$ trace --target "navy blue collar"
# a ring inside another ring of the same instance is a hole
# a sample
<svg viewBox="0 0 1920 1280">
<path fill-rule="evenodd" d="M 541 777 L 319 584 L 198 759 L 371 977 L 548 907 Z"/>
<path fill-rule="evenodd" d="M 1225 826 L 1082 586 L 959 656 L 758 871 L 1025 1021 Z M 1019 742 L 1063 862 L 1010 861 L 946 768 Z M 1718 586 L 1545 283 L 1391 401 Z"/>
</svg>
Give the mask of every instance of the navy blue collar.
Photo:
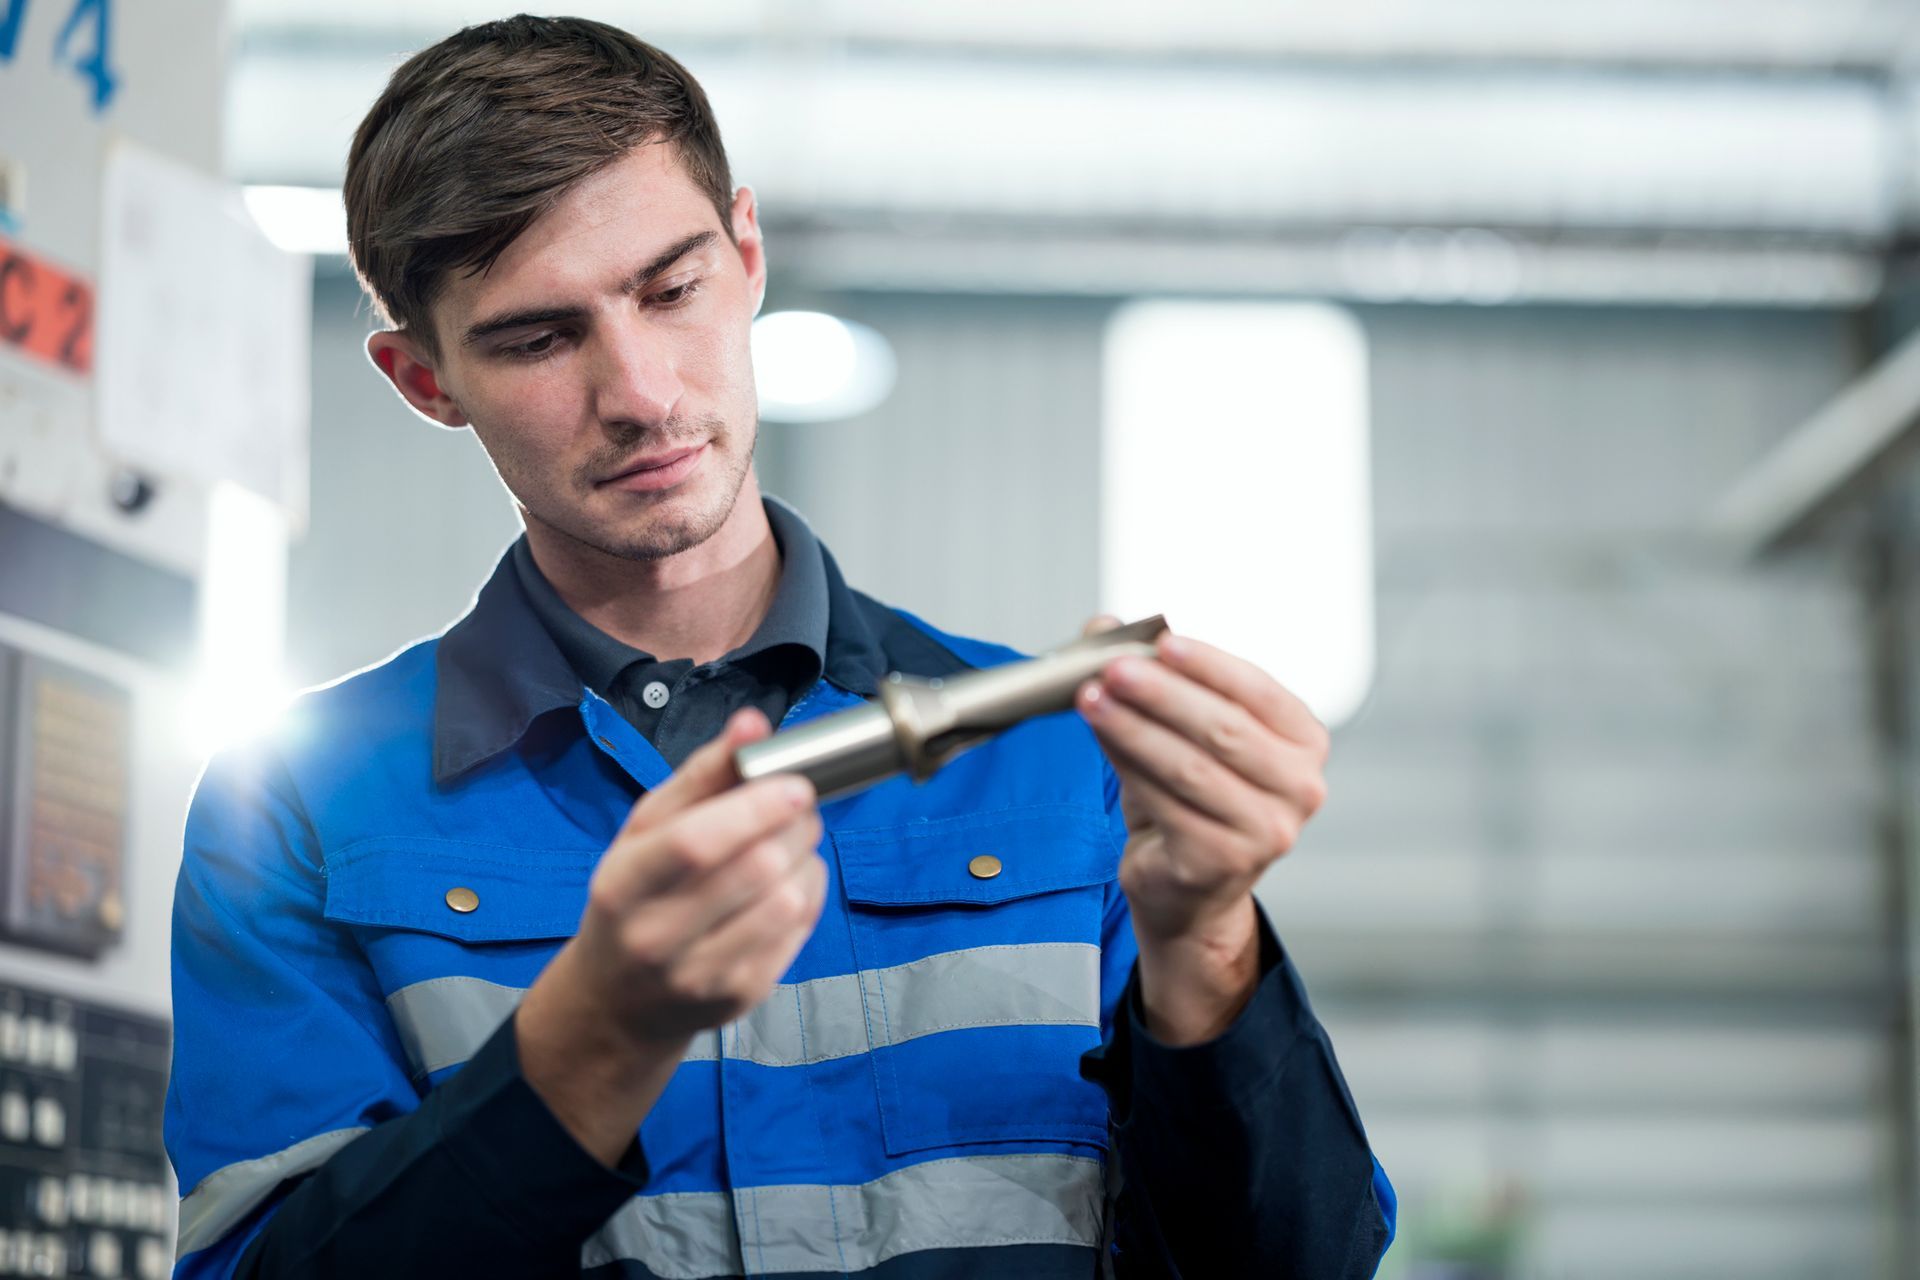
<svg viewBox="0 0 1920 1280">
<path fill-rule="evenodd" d="M 478 593 L 470 610 L 442 635 L 436 651 L 437 687 L 434 710 L 433 774 L 437 785 L 446 783 L 519 742 L 537 717 L 560 708 L 576 708 L 584 697 L 583 683 L 529 601 L 508 549 Z M 880 680 L 890 671 L 932 677 L 967 669 L 967 664 L 889 607 L 848 586 L 826 545 L 817 543 L 827 607 L 822 676 L 829 682 L 860 697 L 875 697 Z"/>
<path fill-rule="evenodd" d="M 830 611 L 826 577 L 819 542 L 801 515 L 776 497 L 765 496 L 762 504 L 780 555 L 780 573 L 767 611 L 747 641 L 718 660 L 730 664 L 783 647 L 803 665 L 795 671 L 794 682 L 803 689 L 824 672 Z M 509 554 L 521 591 L 575 673 L 591 688 L 610 699 L 622 674 L 635 664 L 652 665 L 658 657 L 629 645 L 593 625 L 566 603 L 537 566 L 525 533 L 511 546 Z"/>
</svg>

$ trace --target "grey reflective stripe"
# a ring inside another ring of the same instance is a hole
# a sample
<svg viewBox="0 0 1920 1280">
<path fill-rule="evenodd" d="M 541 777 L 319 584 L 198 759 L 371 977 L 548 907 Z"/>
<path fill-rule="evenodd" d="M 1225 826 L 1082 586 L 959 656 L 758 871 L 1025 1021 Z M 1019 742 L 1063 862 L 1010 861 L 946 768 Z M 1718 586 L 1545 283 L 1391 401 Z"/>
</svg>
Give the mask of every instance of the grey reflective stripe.
<svg viewBox="0 0 1920 1280">
<path fill-rule="evenodd" d="M 363 1126 L 335 1130 L 317 1135 L 268 1155 L 224 1166 L 203 1178 L 180 1203 L 176 1257 L 181 1257 L 216 1243 L 286 1180 L 318 1167 L 368 1129 Z"/>
<path fill-rule="evenodd" d="M 944 1030 L 1009 1025 L 1069 1025 L 1098 1027 L 1100 1006 L 1099 949 L 1092 944 L 1025 944 L 974 948 L 941 954 L 894 968 L 863 971 L 858 975 L 866 992 L 876 1046 L 896 1043 Z"/>
<path fill-rule="evenodd" d="M 723 1029 L 721 1037 L 698 1036 L 686 1054 L 687 1060 L 711 1060 L 719 1056 L 771 1066 L 793 1066 L 849 1056 L 945 1030 L 1013 1025 L 1099 1025 L 1099 948 L 1087 943 L 992 945 L 944 953 L 902 965 L 776 986 L 769 1000 Z M 467 1060 L 508 1016 L 525 992 L 474 978 L 448 977 L 414 984 L 394 993 L 387 1001 L 417 1077 Z"/>
<path fill-rule="evenodd" d="M 638 1260 L 662 1280 L 690 1280 L 743 1273 L 858 1272 L 901 1254 L 927 1249 L 1023 1244 L 1099 1245 L 1102 1222 L 1103 1170 L 1099 1160 L 1062 1155 L 1036 1154 L 968 1157 L 925 1162 L 858 1185 L 790 1185 L 741 1189 L 731 1193 L 674 1193 L 638 1197 L 616 1213 L 582 1250 L 583 1268 L 625 1259 Z M 737 1239 L 733 1224 L 736 1207 L 741 1231 Z"/>
<path fill-rule="evenodd" d="M 501 985 L 475 978 L 454 976 L 424 981 L 397 990 L 386 1001 L 416 1078 L 468 1060 L 512 1013 L 524 995 L 524 989 Z"/>
<path fill-rule="evenodd" d="M 725 1192 L 667 1193 L 634 1198 L 611 1216 L 603 1227 L 587 1239 L 582 1250 L 582 1270 L 624 1259 L 641 1260 L 658 1280 L 694 1280 L 698 1278 L 743 1275 L 745 1271 L 733 1223 L 731 1197 Z"/>
<path fill-rule="evenodd" d="M 726 1057 L 771 1066 L 793 1066 L 845 1057 L 945 1030 L 1010 1025 L 1099 1025 L 1099 951 L 1090 944 L 1026 944 L 975 948 L 939 954 L 898 966 L 777 986 L 764 1004 L 722 1030 Z"/>
</svg>

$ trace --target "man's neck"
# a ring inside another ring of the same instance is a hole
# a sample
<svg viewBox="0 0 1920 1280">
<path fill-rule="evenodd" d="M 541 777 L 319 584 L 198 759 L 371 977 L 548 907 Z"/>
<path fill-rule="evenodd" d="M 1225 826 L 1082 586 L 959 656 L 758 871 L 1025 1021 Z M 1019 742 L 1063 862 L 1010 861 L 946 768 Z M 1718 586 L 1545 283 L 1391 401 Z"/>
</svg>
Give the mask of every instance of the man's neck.
<svg viewBox="0 0 1920 1280">
<path fill-rule="evenodd" d="M 781 570 L 780 554 L 765 515 L 755 477 L 749 473 L 723 526 L 700 545 L 660 560 L 638 561 L 614 557 L 531 518 L 526 521 L 529 547 L 537 566 L 564 602 L 594 627 L 662 661 L 691 657 L 697 664 L 713 661 L 749 640 L 773 601 Z"/>
</svg>

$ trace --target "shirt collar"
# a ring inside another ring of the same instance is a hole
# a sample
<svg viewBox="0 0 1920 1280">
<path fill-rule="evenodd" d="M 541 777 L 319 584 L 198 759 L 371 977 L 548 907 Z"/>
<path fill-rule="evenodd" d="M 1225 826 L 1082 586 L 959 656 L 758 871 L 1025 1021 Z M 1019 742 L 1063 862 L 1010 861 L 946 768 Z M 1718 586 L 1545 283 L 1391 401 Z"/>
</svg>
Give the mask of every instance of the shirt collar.
<svg viewBox="0 0 1920 1280">
<path fill-rule="evenodd" d="M 829 629 L 830 600 L 820 544 L 802 516 L 779 499 L 764 497 L 763 504 L 781 559 L 781 572 L 768 610 L 748 640 L 718 661 L 735 662 L 780 646 L 794 646 L 811 662 L 807 682 L 824 670 Z M 653 663 L 656 656 L 627 644 L 590 623 L 563 600 L 536 564 L 524 533 L 509 550 L 508 557 L 528 604 L 552 636 L 561 653 L 587 686 L 607 697 L 621 674 L 635 663 Z"/>
<path fill-rule="evenodd" d="M 567 647 L 546 622 L 516 561 L 518 542 L 504 554 L 467 613 L 442 636 L 436 654 L 438 681 L 434 712 L 434 774 L 437 784 L 447 782 L 518 742 L 539 715 L 580 704 L 583 683 L 594 679 L 569 661 Z M 848 692 L 868 698 L 877 693 L 879 679 L 890 669 L 931 676 L 962 670 L 967 665 L 886 606 L 848 587 L 832 555 L 797 512 L 776 498 L 764 498 L 768 519 L 783 550 L 782 578 L 767 614 L 748 642 L 728 657 L 738 657 L 782 643 L 805 645 L 819 658 L 823 677 Z M 527 556 L 527 567 L 565 613 L 603 640 L 640 659 L 648 656 L 597 631 L 561 602 Z M 597 674 L 606 667 L 586 665 Z"/>
<path fill-rule="evenodd" d="M 506 559 L 525 601 L 576 675 L 589 687 L 605 695 L 622 669 L 634 661 L 650 661 L 650 655 L 628 645 L 591 624 L 563 600 L 534 562 L 527 536 L 523 533 L 509 548 Z"/>
<path fill-rule="evenodd" d="M 555 708 L 576 705 L 581 695 L 580 681 L 527 600 L 512 567 L 509 550 L 477 594 L 470 611 L 442 636 L 435 655 L 437 682 L 434 710 L 434 774 L 436 782 L 445 782 L 518 741 L 538 716 Z"/>
</svg>

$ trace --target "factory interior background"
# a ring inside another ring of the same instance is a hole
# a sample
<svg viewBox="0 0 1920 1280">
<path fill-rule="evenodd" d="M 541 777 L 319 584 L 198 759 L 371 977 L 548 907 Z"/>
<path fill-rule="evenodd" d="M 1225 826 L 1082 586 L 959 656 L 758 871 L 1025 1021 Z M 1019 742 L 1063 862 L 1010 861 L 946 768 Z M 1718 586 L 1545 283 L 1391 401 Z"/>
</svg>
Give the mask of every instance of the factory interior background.
<svg viewBox="0 0 1920 1280">
<path fill-rule="evenodd" d="M 1040 651 L 1071 638 L 1094 612 L 1151 613 L 1264 664 L 1334 728 L 1330 802 L 1259 889 L 1329 1031 L 1402 1214 L 1382 1276 L 1793 1280 L 1920 1275 L 1920 680 L 1920 516 L 1911 446 L 1920 427 L 1920 6 L 1905 0 L 1481 0 L 1109 1 L 714 0 L 695 6 L 577 0 L 681 58 L 710 91 L 738 181 L 758 192 L 772 279 L 754 344 L 763 413 L 760 480 L 803 512 L 857 587 L 950 629 Z M 346 262 L 338 191 L 350 132 L 400 58 L 462 25 L 514 10 L 458 0 L 5 0 L 0 3 L 0 270 L 39 336 L 0 336 L 0 1274 L 167 1274 L 175 1190 L 156 1143 L 166 1060 L 168 912 L 187 796 L 208 752 L 262 726 L 291 693 L 375 662 L 460 616 L 520 525 L 476 443 L 411 415 L 365 357 L 371 310 Z"/>
</svg>

